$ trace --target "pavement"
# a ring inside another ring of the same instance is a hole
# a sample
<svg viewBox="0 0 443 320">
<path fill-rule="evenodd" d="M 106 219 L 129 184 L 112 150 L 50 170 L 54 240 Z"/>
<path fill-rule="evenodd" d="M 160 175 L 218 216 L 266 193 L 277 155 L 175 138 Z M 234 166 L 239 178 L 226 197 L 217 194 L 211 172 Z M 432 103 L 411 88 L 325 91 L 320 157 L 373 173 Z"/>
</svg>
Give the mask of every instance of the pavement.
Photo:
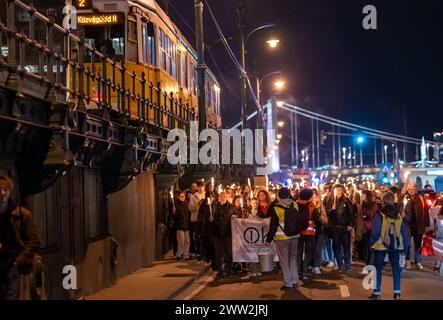
<svg viewBox="0 0 443 320">
<path fill-rule="evenodd" d="M 181 260 L 177 261 L 171 254 L 163 260 L 155 262 L 152 266 L 146 268 L 142 268 L 131 274 L 117 280 L 115 284 L 94 294 L 84 297 L 85 300 L 170 300 L 175 298 L 202 276 L 206 274 L 210 267 L 210 264 L 198 264 L 195 258 L 188 260 Z"/>
<path fill-rule="evenodd" d="M 282 275 L 275 271 L 265 274 L 260 278 L 252 278 L 248 273 L 241 275 L 235 275 L 216 282 L 211 274 L 201 278 L 175 298 L 181 300 L 367 300 L 372 291 L 363 288 L 362 281 L 365 276 L 361 273 L 364 263 L 354 263 L 351 272 L 342 274 L 329 268 L 322 268 L 323 273 L 307 281 L 301 282 L 298 290 L 289 292 L 283 292 L 279 289 L 282 285 Z M 423 271 L 413 269 L 402 272 L 401 276 L 402 300 L 443 300 L 443 277 L 438 276 L 433 270 L 432 265 L 428 263 Z M 382 287 L 382 300 L 392 300 L 393 296 L 392 274 L 388 265 L 383 272 Z"/>
<path fill-rule="evenodd" d="M 352 271 L 344 274 L 329 268 L 323 267 L 321 275 L 313 276 L 309 281 L 301 282 L 298 290 L 289 292 L 283 292 L 279 289 L 282 284 L 282 275 L 276 271 L 265 273 L 259 278 L 253 278 L 247 272 L 225 278 L 220 281 L 214 281 L 214 276 L 209 264 L 199 264 L 195 259 L 177 261 L 171 254 L 163 260 L 156 262 L 150 267 L 141 269 L 127 276 L 120 279 L 111 287 L 102 290 L 95 294 L 86 296 L 85 300 L 366 300 L 372 292 L 363 288 L 362 283 L 364 275 L 360 273 L 364 265 L 357 262 L 352 265 Z M 433 270 L 433 263 L 429 261 L 422 272 L 413 268 L 402 273 L 401 277 L 402 293 L 402 300 L 443 300 L 443 277 L 437 275 Z M 382 299 L 387 300 L 392 300 L 392 274 L 388 265 L 383 273 Z"/>
</svg>

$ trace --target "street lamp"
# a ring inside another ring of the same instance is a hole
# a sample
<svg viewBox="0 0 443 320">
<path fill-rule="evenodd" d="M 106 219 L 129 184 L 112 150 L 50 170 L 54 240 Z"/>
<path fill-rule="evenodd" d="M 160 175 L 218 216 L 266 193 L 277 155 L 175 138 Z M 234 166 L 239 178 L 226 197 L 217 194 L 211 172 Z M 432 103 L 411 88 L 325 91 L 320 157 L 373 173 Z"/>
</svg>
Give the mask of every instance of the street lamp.
<svg viewBox="0 0 443 320">
<path fill-rule="evenodd" d="M 277 134 L 277 139 L 280 140 L 282 139 L 282 134 Z"/>
<path fill-rule="evenodd" d="M 271 39 L 267 41 L 268 45 L 272 48 L 273 48 L 277 47 L 280 42 L 280 40 L 276 39 Z"/>
<path fill-rule="evenodd" d="M 280 122 L 277 122 L 278 127 L 283 127 L 284 126 L 284 122 L 282 121 L 278 121 Z"/>
<path fill-rule="evenodd" d="M 280 80 L 276 81 L 274 83 L 275 88 L 279 90 L 281 90 L 285 87 L 286 83 L 284 81 Z"/>
<path fill-rule="evenodd" d="M 280 74 L 281 74 L 281 71 L 276 71 L 267 74 L 261 78 L 261 79 L 257 77 L 256 82 L 256 93 L 258 102 L 261 107 L 261 86 L 264 80 L 275 75 Z"/>
<path fill-rule="evenodd" d="M 385 159 L 386 164 L 388 161 L 387 151 L 388 147 L 387 145 L 384 145 Z"/>
</svg>

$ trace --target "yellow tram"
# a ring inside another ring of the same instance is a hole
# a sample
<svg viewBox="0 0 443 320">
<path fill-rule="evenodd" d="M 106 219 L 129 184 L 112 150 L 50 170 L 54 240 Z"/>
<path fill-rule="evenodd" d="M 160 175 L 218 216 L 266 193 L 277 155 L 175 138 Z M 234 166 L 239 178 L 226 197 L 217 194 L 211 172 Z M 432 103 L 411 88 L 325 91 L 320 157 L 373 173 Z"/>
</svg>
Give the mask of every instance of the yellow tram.
<svg viewBox="0 0 443 320">
<path fill-rule="evenodd" d="M 173 22 L 154 0 L 73 0 L 73 5 L 76 9 L 76 19 L 77 29 L 84 34 L 85 42 L 99 51 L 105 50 L 109 56 L 118 61 L 124 61 L 124 65 L 128 74 L 134 73 L 139 77 L 144 72 L 147 83 L 160 84 L 161 91 L 178 100 L 198 112 L 197 103 L 197 56 L 196 52 Z M 220 85 L 211 71 L 207 68 L 206 75 L 206 99 L 207 121 L 217 128 L 221 128 L 220 97 Z M 131 118 L 136 118 L 136 103 L 131 101 Z M 113 92 L 111 96 L 111 103 L 113 107 L 117 104 L 117 93 Z M 94 83 L 89 83 L 92 95 L 97 94 L 97 89 Z M 106 72 L 107 78 L 112 73 L 111 69 L 108 65 Z M 139 81 L 137 82 L 136 92 L 141 92 Z M 130 77 L 124 78 L 127 83 L 131 81 Z M 95 70 L 100 69 L 100 65 L 96 63 Z M 88 66 L 87 58 L 84 65 Z M 150 113 L 149 118 L 154 117 Z"/>
</svg>

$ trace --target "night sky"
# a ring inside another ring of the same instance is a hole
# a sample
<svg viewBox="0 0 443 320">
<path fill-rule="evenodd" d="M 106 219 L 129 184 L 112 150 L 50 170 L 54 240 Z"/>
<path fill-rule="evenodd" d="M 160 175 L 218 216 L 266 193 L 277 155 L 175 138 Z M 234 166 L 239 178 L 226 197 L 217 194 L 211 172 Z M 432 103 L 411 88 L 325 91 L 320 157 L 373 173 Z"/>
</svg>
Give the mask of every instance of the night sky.
<svg viewBox="0 0 443 320">
<path fill-rule="evenodd" d="M 443 0 L 411 0 L 407 1 L 389 0 L 372 1 L 348 0 L 248 0 L 246 29 L 249 31 L 262 24 L 271 22 L 276 24 L 275 34 L 281 41 L 280 49 L 269 50 L 264 43 L 272 31 L 258 31 L 248 42 L 248 71 L 254 80 L 254 67 L 252 60 L 256 59 L 259 75 L 282 69 L 288 84 L 284 100 L 310 110 L 365 126 L 400 134 L 404 134 L 402 110 L 405 108 L 407 135 L 419 138 L 423 135 L 430 140 L 434 131 L 443 131 L 443 20 L 441 16 L 443 9 Z M 240 120 L 240 82 L 235 68 L 222 45 L 215 42 L 218 37 L 206 9 L 205 14 L 205 41 L 210 47 L 206 54 L 207 64 L 216 75 L 222 87 L 222 107 L 224 127 L 229 127 Z M 237 38 L 236 0 L 208 0 L 226 37 Z M 183 19 L 194 29 L 194 9 L 192 0 L 171 0 L 169 14 L 188 39 L 194 44 L 194 35 Z M 378 11 L 378 30 L 365 31 L 362 27 L 363 7 L 368 4 L 375 5 Z M 310 141 L 310 119 L 299 122 L 300 140 Z M 267 81 L 264 86 L 263 99 L 270 98 L 272 81 Z M 238 39 L 233 39 L 230 43 L 235 53 L 239 52 Z M 252 102 L 249 102 L 248 114 L 253 111 Z M 329 131 L 331 126 L 322 128 Z"/>
</svg>

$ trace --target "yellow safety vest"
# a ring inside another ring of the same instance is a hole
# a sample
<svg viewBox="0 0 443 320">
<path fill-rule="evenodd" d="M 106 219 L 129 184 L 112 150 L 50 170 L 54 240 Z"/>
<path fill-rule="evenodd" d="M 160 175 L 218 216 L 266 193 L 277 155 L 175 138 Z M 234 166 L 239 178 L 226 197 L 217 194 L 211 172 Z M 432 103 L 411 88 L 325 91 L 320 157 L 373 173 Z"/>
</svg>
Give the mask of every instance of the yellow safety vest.
<svg viewBox="0 0 443 320">
<path fill-rule="evenodd" d="M 402 219 L 399 215 L 396 219 L 392 219 L 388 217 L 384 214 L 380 212 L 382 220 L 382 225 L 379 239 L 378 239 L 372 247 L 375 250 L 383 251 L 389 249 L 384 246 L 383 239 L 387 232 L 389 232 L 389 228 L 391 224 L 394 224 L 394 228 L 397 236 L 398 236 L 399 240 L 399 246 L 397 250 L 404 250 L 403 241 L 401 230 L 401 228 L 403 221 Z"/>
<path fill-rule="evenodd" d="M 290 207 L 285 205 L 281 204 L 277 206 L 274 206 L 274 209 L 278 217 L 279 223 L 276 234 L 275 235 L 275 240 L 286 240 L 298 237 L 300 236 L 298 233 L 298 235 L 287 237 L 283 230 L 285 225 L 285 208 L 289 208 Z M 293 202 L 294 207 L 298 212 L 298 204 L 295 202 Z"/>
</svg>

